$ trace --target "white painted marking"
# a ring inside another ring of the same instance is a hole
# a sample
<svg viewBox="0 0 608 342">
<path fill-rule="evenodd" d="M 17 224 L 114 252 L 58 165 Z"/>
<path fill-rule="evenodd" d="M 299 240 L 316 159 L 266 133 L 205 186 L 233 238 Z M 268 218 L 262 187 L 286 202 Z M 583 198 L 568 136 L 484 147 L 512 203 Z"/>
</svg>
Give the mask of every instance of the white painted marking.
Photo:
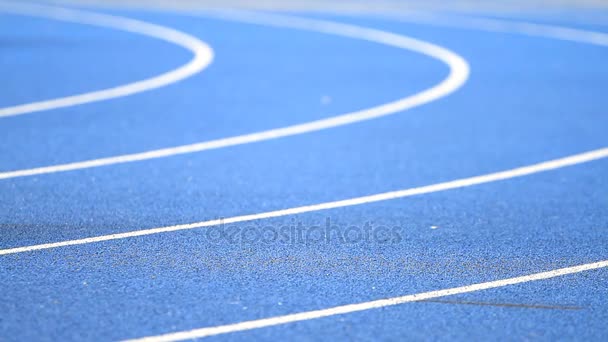
<svg viewBox="0 0 608 342">
<path fill-rule="evenodd" d="M 452 288 L 408 295 L 378 300 L 332 307 L 330 308 L 297 313 L 219 326 L 196 329 L 130 340 L 132 342 L 159 342 L 178 341 L 212 336 L 262 328 L 304 321 L 386 307 L 407 303 L 466 293 L 502 287 L 553 278 L 608 267 L 608 260 L 601 261 L 522 276 Z"/>
<path fill-rule="evenodd" d="M 412 11 L 399 13 L 385 14 L 390 18 L 406 22 L 426 24 L 434 26 L 445 27 L 452 27 L 503 33 L 509 33 L 540 37 L 603 46 L 608 46 L 608 34 L 606 33 L 585 30 L 551 25 L 496 19 L 449 15 L 443 15 L 435 13 Z"/>
<path fill-rule="evenodd" d="M 265 219 L 352 206 L 401 198 L 466 187 L 529 175 L 587 162 L 608 157 L 608 148 L 603 148 L 562 158 L 531 165 L 489 174 L 466 178 L 425 186 L 382 193 L 366 196 L 305 206 L 267 212 L 199 222 L 112 234 L 80 239 L 5 249 L 0 250 L 0 255 L 7 255 L 70 246 L 87 244 L 164 233 L 194 229 L 206 227 Z"/>
<path fill-rule="evenodd" d="M 176 69 L 151 78 L 120 86 L 92 92 L 8 107 L 0 108 L 0 118 L 73 106 L 127 96 L 165 86 L 179 81 L 198 73 L 210 64 L 213 59 L 213 51 L 207 44 L 192 36 L 167 27 L 127 18 L 79 10 L 40 5 L 6 2 L 0 2 L 0 11 L 23 15 L 51 18 L 57 20 L 106 27 L 143 35 L 166 41 L 191 51 L 195 55 L 188 63 Z"/>
<path fill-rule="evenodd" d="M 453 52 L 435 45 L 408 37 L 379 30 L 321 20 L 307 19 L 289 16 L 251 13 L 247 12 L 215 12 L 214 16 L 226 19 L 241 21 L 258 24 L 306 30 L 364 40 L 418 52 L 437 59 L 447 64 L 450 69 L 449 75 L 440 84 L 416 94 L 382 105 L 329 118 L 286 127 L 192 144 L 137 153 L 64 164 L 20 170 L 0 172 L 0 179 L 5 179 L 76 170 L 160 158 L 263 141 L 317 131 L 390 115 L 422 105 L 446 96 L 461 87 L 467 79 L 469 74 L 469 68 L 465 60 Z"/>
</svg>

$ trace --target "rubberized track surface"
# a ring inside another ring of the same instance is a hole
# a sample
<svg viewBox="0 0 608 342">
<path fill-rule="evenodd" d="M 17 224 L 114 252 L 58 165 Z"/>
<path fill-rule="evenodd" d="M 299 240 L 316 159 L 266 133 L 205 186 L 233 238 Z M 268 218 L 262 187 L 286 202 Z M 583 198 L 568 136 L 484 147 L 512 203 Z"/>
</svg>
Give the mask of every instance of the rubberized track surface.
<svg viewBox="0 0 608 342">
<path fill-rule="evenodd" d="M 211 336 L 215 339 L 442 339 L 446 338 L 551 339 L 604 339 L 608 337 L 608 141 L 607 126 L 608 34 L 605 26 L 561 24 L 563 17 L 529 22 L 434 15 L 395 19 L 312 14 L 295 16 L 239 11 L 174 13 L 133 10 L 79 10 L 0 1 L 0 137 L 0 340 L 116 340 L 142 338 L 173 340 Z"/>
</svg>

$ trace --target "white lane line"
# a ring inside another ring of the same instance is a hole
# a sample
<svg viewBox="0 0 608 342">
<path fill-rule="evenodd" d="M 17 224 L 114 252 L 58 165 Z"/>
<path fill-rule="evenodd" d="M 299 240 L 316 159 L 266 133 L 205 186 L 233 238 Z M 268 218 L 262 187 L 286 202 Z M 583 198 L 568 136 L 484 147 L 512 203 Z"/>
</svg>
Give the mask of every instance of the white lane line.
<svg viewBox="0 0 608 342">
<path fill-rule="evenodd" d="M 290 16 L 243 12 L 216 12 L 215 15 L 222 18 L 259 24 L 313 31 L 368 41 L 414 51 L 437 59 L 448 65 L 450 69 L 449 76 L 437 85 L 421 92 L 389 103 L 324 119 L 286 127 L 192 144 L 137 153 L 64 164 L 12 171 L 0 172 L 0 179 L 5 179 L 83 169 L 166 157 L 215 149 L 302 134 L 345 125 L 389 115 L 431 102 L 452 93 L 464 84 L 469 74 L 469 67 L 465 60 L 453 52 L 433 44 L 404 36 L 379 30 L 321 20 L 309 19 Z"/>
<path fill-rule="evenodd" d="M 127 340 L 133 342 L 155 342 L 178 341 L 232 333 L 239 331 L 251 330 L 291 323 L 311 320 L 330 316 L 341 315 L 361 311 L 376 309 L 401 304 L 471 292 L 484 290 L 542 280 L 608 267 L 608 259 L 592 263 L 570 267 L 561 268 L 550 271 L 530 274 L 524 276 L 504 279 L 434 291 L 412 294 L 404 296 L 383 299 L 360 303 L 337 306 L 330 308 L 296 313 L 282 316 L 278 316 L 237 323 L 197 329 L 135 339 Z"/>
<path fill-rule="evenodd" d="M 95 243 L 106 241 L 131 238 L 141 236 L 187 230 L 206 227 L 279 217 L 365 204 L 413 196 L 466 187 L 529 175 L 587 162 L 608 157 L 608 147 L 579 154 L 504 171 L 466 178 L 425 186 L 394 191 L 343 200 L 260 213 L 192 223 L 119 233 L 86 238 L 43 244 L 4 249 L 0 249 L 0 255 L 7 255 L 62 247 Z"/>
<path fill-rule="evenodd" d="M 389 18 L 405 22 L 423 24 L 441 27 L 451 27 L 502 33 L 509 33 L 540 37 L 603 46 L 608 46 L 608 35 L 607 33 L 550 25 L 489 18 L 484 18 L 464 16 L 444 15 L 427 12 L 408 11 L 400 13 L 383 14 L 383 18 Z"/>
<path fill-rule="evenodd" d="M 340 306 L 323 309 L 266 318 L 219 326 L 209 327 L 160 335 L 128 340 L 132 342 L 159 342 L 178 341 L 212 336 L 262 328 L 304 321 L 386 307 L 407 303 L 466 293 L 502 287 L 553 278 L 608 267 L 608 260 L 602 261 L 521 276 L 463 286 L 384 299 Z"/>
<path fill-rule="evenodd" d="M 213 59 L 213 50 L 205 43 L 190 35 L 170 28 L 133 19 L 72 9 L 61 8 L 52 6 L 7 2 L 0 2 L 0 12 L 6 12 L 15 14 L 49 18 L 64 21 L 105 27 L 143 35 L 162 40 L 182 47 L 190 51 L 194 54 L 193 58 L 187 63 L 178 68 L 154 77 L 120 86 L 92 92 L 8 107 L 0 108 L 0 118 L 14 116 L 89 103 L 127 96 L 165 86 L 187 78 L 199 72 L 209 65 Z"/>
</svg>

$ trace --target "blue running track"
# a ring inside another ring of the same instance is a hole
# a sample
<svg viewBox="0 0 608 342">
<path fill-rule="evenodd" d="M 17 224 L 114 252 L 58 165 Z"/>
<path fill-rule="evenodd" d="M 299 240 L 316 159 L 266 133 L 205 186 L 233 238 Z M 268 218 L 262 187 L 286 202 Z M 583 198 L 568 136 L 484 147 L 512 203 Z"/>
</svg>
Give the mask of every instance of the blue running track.
<svg viewBox="0 0 608 342">
<path fill-rule="evenodd" d="M 65 171 L 13 176 L 9 172 L 151 151 L 292 126 L 379 106 L 432 88 L 451 76 L 447 63 L 415 50 L 315 30 L 241 20 L 238 13 L 192 12 L 185 13 L 104 8 L 85 10 L 155 24 L 194 36 L 213 49 L 213 61 L 201 71 L 161 87 L 111 99 L 0 117 L 0 341 L 119 340 L 186 332 L 165 337 L 170 340 L 210 336 L 210 340 L 488 340 L 607 340 L 608 332 L 608 158 L 608 26 L 571 23 L 564 16 L 497 19 L 500 29 L 443 15 L 432 20 L 320 14 L 297 14 L 306 20 L 348 24 L 417 39 L 461 57 L 471 70 L 464 83 L 433 101 L 381 117 L 293 135 L 201 151 Z M 0 8 L 0 109 L 101 90 L 150 78 L 183 66 L 192 59 L 192 52 L 170 42 L 137 33 L 49 17 L 45 7 L 28 8 L 39 16 Z M 433 185 L 557 160 L 598 150 L 598 157 L 520 176 L 398 198 L 230 223 L 230 218 Z M 490 282 L 595 263 L 593 269 L 481 290 L 335 314 L 313 314 L 316 310 Z M 232 324 L 313 311 L 310 317 L 289 322 L 243 328 Z M 220 219 L 229 222 L 137 236 L 135 232 Z M 212 333 L 192 329 L 225 326 L 227 331 Z M 126 233 L 103 242 L 81 240 Z M 544 26 L 540 33 L 537 26 L 518 26 L 521 20 Z M 76 245 L 44 245 L 74 241 Z"/>
</svg>

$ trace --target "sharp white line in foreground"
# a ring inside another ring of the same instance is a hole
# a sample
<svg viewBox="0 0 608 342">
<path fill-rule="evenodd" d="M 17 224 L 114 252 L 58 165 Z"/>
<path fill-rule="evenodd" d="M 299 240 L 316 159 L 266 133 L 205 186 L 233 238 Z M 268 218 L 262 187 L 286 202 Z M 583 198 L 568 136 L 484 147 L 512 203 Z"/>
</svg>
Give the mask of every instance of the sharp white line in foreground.
<svg viewBox="0 0 608 342">
<path fill-rule="evenodd" d="M 25 114 L 60 108 L 73 106 L 127 96 L 165 86 L 174 83 L 198 73 L 210 64 L 213 59 L 213 50 L 206 44 L 195 37 L 173 29 L 154 24 L 132 19 L 80 10 L 61 8 L 52 6 L 7 2 L 0 1 L 0 12 L 5 12 L 24 15 L 48 18 L 62 21 L 78 23 L 110 28 L 148 36 L 180 46 L 192 52 L 194 56 L 188 63 L 173 70 L 151 78 L 107 89 L 59 98 L 8 107 L 0 108 L 0 118 Z"/>
<path fill-rule="evenodd" d="M 4 255 L 36 251 L 61 247 L 94 243 L 106 241 L 123 239 L 141 236 L 215 226 L 222 224 L 228 224 L 265 219 L 305 213 L 318 211 L 352 206 L 412 196 L 466 187 L 508 179 L 556 169 L 608 157 L 608 148 L 600 149 L 540 163 L 499 172 L 420 187 L 407 189 L 336 201 L 273 211 L 200 222 L 127 232 L 59 242 L 5 249 L 0 250 L 0 255 Z"/>
<path fill-rule="evenodd" d="M 466 81 L 469 75 L 469 67 L 465 60 L 453 52 L 435 45 L 408 37 L 379 30 L 321 20 L 309 19 L 279 15 L 233 12 L 218 12 L 213 15 L 222 18 L 259 24 L 313 31 L 368 41 L 414 51 L 437 59 L 448 65 L 450 69 L 449 76 L 437 85 L 421 92 L 395 101 L 374 107 L 306 123 L 254 133 L 180 146 L 124 155 L 64 164 L 20 170 L 0 172 L 0 179 L 5 179 L 91 168 L 95 167 L 146 160 L 233 146 L 307 133 L 359 122 L 393 114 L 422 105 L 446 96 L 461 87 Z"/>
<path fill-rule="evenodd" d="M 407 303 L 460 294 L 490 289 L 548 279 L 581 272 L 608 267 L 608 260 L 598 262 L 569 267 L 522 276 L 452 288 L 402 296 L 360 303 L 339 306 L 318 310 L 297 313 L 219 326 L 203 328 L 155 336 L 146 337 L 139 339 L 127 340 L 134 342 L 157 342 L 176 341 L 213 336 L 280 325 L 302 321 L 317 319 L 330 316 L 339 315 L 392 306 Z"/>
</svg>

